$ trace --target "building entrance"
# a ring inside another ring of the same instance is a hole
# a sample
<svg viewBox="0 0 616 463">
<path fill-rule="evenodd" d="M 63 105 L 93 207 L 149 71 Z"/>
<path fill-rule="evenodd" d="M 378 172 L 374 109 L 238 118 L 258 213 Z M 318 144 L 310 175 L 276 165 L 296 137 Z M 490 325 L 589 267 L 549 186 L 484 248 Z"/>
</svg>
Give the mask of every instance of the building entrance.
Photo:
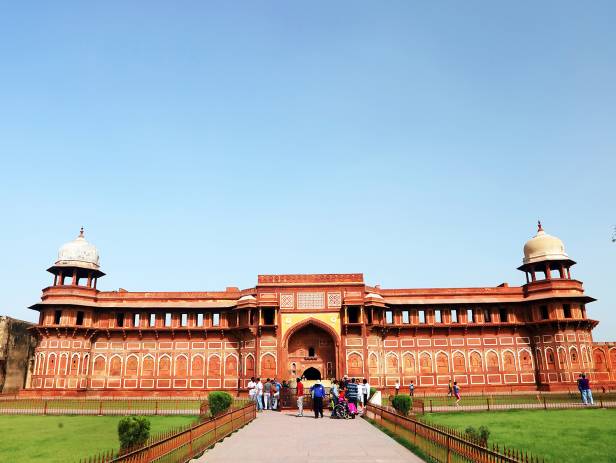
<svg viewBox="0 0 616 463">
<path fill-rule="evenodd" d="M 330 334 L 320 327 L 313 324 L 309 324 L 301 328 L 291 335 L 288 342 L 288 365 L 289 371 L 293 377 L 301 375 L 305 376 L 309 380 L 321 380 L 334 378 L 336 374 L 336 366 L 335 343 Z"/>
<path fill-rule="evenodd" d="M 321 376 L 321 372 L 317 369 L 313 367 L 309 367 L 303 372 L 302 377 L 303 377 L 307 380 L 321 380 L 322 378 Z"/>
</svg>

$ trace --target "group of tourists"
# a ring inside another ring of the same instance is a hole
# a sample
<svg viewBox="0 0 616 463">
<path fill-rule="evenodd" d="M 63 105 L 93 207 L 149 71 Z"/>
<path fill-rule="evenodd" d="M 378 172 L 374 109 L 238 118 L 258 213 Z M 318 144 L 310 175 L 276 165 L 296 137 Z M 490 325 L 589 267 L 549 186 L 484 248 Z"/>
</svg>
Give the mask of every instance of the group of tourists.
<svg viewBox="0 0 616 463">
<path fill-rule="evenodd" d="M 355 418 L 356 415 L 361 413 L 366 403 L 367 405 L 370 392 L 370 386 L 367 379 L 360 380 L 355 378 L 349 379 L 346 375 L 340 380 L 332 380 L 329 392 L 330 406 L 330 418 L 344 418 L 348 417 Z M 327 394 L 325 388 L 318 380 L 309 390 L 312 400 L 313 410 L 315 419 L 324 417 L 323 409 Z M 301 378 L 297 378 L 297 397 L 298 417 L 304 416 L 303 411 L 306 392 Z"/>
<path fill-rule="evenodd" d="M 280 399 L 281 389 L 284 387 L 288 387 L 286 381 L 280 382 L 274 377 L 273 379 L 268 378 L 264 381 L 259 378 L 251 377 L 248 387 L 249 397 L 251 400 L 256 402 L 257 411 L 270 410 L 280 410 Z"/>
</svg>

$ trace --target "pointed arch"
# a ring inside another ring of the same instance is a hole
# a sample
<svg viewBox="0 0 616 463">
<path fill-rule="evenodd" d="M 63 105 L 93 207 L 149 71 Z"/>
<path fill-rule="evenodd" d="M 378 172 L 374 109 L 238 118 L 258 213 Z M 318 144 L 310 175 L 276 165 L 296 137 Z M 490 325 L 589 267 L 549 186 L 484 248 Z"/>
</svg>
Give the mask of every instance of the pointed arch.
<svg viewBox="0 0 616 463">
<path fill-rule="evenodd" d="M 221 376 L 221 358 L 219 354 L 215 353 L 209 355 L 208 358 L 207 373 L 208 377 Z"/>
<path fill-rule="evenodd" d="M 81 374 L 84 375 L 88 375 L 89 371 L 89 367 L 90 355 L 86 353 L 83 357 L 81 368 Z"/>
<path fill-rule="evenodd" d="M 470 371 L 473 373 L 482 373 L 483 371 L 483 361 L 480 352 L 473 350 L 472 352 L 471 350 L 469 357 Z"/>
<path fill-rule="evenodd" d="M 251 353 L 246 356 L 244 363 L 245 372 L 245 376 L 250 378 L 255 376 L 255 359 L 254 354 Z"/>
<path fill-rule="evenodd" d="M 446 374 L 450 372 L 449 362 L 449 358 L 448 354 L 443 351 L 436 352 L 436 367 L 437 373 Z"/>
<path fill-rule="evenodd" d="M 237 354 L 231 353 L 225 357 L 225 376 L 238 376 L 238 358 Z"/>
<path fill-rule="evenodd" d="M 39 353 L 38 357 L 37 374 L 41 375 L 44 374 L 45 370 L 45 353 Z"/>
<path fill-rule="evenodd" d="M 574 346 L 570 346 L 569 351 L 569 355 L 571 363 L 573 368 L 578 368 L 579 366 L 580 361 L 578 351 L 576 347 Z"/>
<path fill-rule="evenodd" d="M 67 375 L 68 363 L 69 354 L 65 352 L 61 354 L 60 355 L 60 360 L 59 364 L 58 373 L 60 375 Z"/>
<path fill-rule="evenodd" d="M 79 373 L 79 365 L 80 357 L 78 353 L 74 353 L 71 357 L 71 359 L 69 369 L 69 375 L 73 376 L 77 376 Z"/>
<path fill-rule="evenodd" d="M 433 373 L 433 370 L 432 355 L 430 352 L 424 351 L 419 354 L 420 372 L 423 373 Z"/>
<path fill-rule="evenodd" d="M 453 352 L 453 359 L 452 357 L 453 363 L 453 371 L 463 373 L 461 372 L 466 372 L 466 358 L 464 352 L 460 351 L 461 350 L 457 350 Z"/>
<path fill-rule="evenodd" d="M 347 368 L 347 374 L 351 377 L 358 377 L 363 376 L 364 371 L 363 370 L 363 355 L 356 351 L 347 352 L 347 358 L 346 362 Z"/>
<path fill-rule="evenodd" d="M 133 354 L 132 354 L 127 357 L 126 364 L 125 375 L 128 376 L 137 376 L 138 374 L 139 364 L 137 355 Z"/>
<path fill-rule="evenodd" d="M 50 353 L 48 357 L 46 373 L 48 375 L 55 375 L 56 373 L 56 369 L 57 357 L 56 353 Z"/>
<path fill-rule="evenodd" d="M 309 325 L 313 325 L 327 332 L 332 338 L 335 344 L 336 348 L 338 348 L 340 343 L 339 337 L 335 330 L 328 324 L 322 321 L 312 317 L 311 317 L 297 323 L 288 329 L 284 336 L 283 335 L 282 344 L 283 348 L 288 348 L 288 342 L 292 335 L 303 328 Z"/>
<path fill-rule="evenodd" d="M 486 361 L 487 371 L 490 372 L 494 373 L 499 372 L 499 367 L 500 363 L 498 353 L 494 350 L 488 350 L 486 353 Z"/>
<path fill-rule="evenodd" d="M 554 370 L 556 367 L 556 360 L 555 356 L 554 351 L 551 347 L 547 347 L 546 349 L 545 347 L 545 358 L 548 371 L 549 370 Z"/>
<path fill-rule="evenodd" d="M 507 349 L 502 352 L 502 367 L 503 371 L 508 372 L 514 372 L 517 370 L 516 365 L 515 355 L 513 351 L 509 349 Z"/>
<path fill-rule="evenodd" d="M 561 346 L 560 345 L 557 349 L 557 353 L 558 365 L 560 369 L 568 369 L 567 362 L 567 353 L 565 348 Z"/>
<path fill-rule="evenodd" d="M 196 377 L 203 377 L 205 372 L 204 370 L 205 368 L 204 356 L 201 354 L 194 354 L 191 361 L 191 376 Z"/>
<path fill-rule="evenodd" d="M 525 348 L 523 348 L 518 350 L 518 360 L 520 367 L 521 371 L 532 371 L 534 368 L 532 356 L 532 350 Z"/>
<path fill-rule="evenodd" d="M 368 357 L 369 363 L 369 372 L 371 376 L 377 376 L 379 373 L 379 363 L 377 354 L 373 352 L 371 352 Z"/>
<path fill-rule="evenodd" d="M 101 354 L 102 355 L 98 355 L 94 358 L 93 373 L 95 375 L 105 375 L 106 373 L 107 360 L 105 356 Z"/>
<path fill-rule="evenodd" d="M 142 362 L 141 373 L 143 377 L 147 377 L 149 378 L 155 376 L 155 360 L 153 355 L 148 354 L 143 357 Z"/>
<path fill-rule="evenodd" d="M 110 358 L 109 367 L 109 376 L 121 376 L 122 374 L 122 357 L 119 355 L 114 355 Z"/>
<path fill-rule="evenodd" d="M 171 358 L 168 354 L 164 354 L 159 357 L 158 364 L 158 376 L 171 376 Z"/>
<path fill-rule="evenodd" d="M 262 353 L 260 361 L 261 363 L 261 377 L 272 377 L 276 376 L 277 366 L 277 360 L 275 355 L 272 352 Z"/>
<path fill-rule="evenodd" d="M 587 347 L 584 345 L 582 345 L 581 348 L 582 362 L 585 367 L 591 365 L 591 363 L 588 352 Z"/>
<path fill-rule="evenodd" d="M 415 356 L 410 352 L 407 351 L 403 354 L 402 359 L 403 374 L 406 376 L 410 376 L 415 374 L 416 372 Z"/>
<path fill-rule="evenodd" d="M 607 365 L 606 358 L 604 352 L 600 349 L 596 349 L 595 348 L 593 357 L 595 369 L 599 371 L 607 371 Z"/>
<path fill-rule="evenodd" d="M 386 374 L 390 374 L 395 375 L 399 374 L 399 366 L 398 357 L 397 353 L 390 351 L 385 356 L 385 369 Z"/>
<path fill-rule="evenodd" d="M 186 377 L 188 374 L 188 360 L 186 354 L 180 354 L 175 357 L 175 363 L 174 376 L 179 377 Z"/>
</svg>

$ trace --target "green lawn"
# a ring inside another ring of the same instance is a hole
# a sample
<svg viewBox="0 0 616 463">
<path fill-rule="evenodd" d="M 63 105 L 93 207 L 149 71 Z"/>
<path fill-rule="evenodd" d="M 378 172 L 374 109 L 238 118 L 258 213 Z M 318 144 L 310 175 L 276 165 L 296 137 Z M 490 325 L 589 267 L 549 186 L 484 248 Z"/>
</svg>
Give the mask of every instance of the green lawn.
<svg viewBox="0 0 616 463">
<path fill-rule="evenodd" d="M 13 462 L 21 462 L 70 463 L 99 452 L 118 448 L 117 425 L 121 417 L 102 416 L 0 416 L 0 461 Z M 152 435 L 175 427 L 183 427 L 195 421 L 196 416 L 150 416 Z"/>
<path fill-rule="evenodd" d="M 454 413 L 437 413 L 425 415 L 426 421 L 449 426 L 462 430 L 469 426 L 477 427 L 484 425 L 491 429 L 490 443 L 504 444 L 510 447 L 531 452 L 537 456 L 545 458 L 546 463 L 563 463 L 584 461 L 596 463 L 616 462 L 616 409 L 582 409 L 580 410 L 521 410 L 490 412 Z"/>
</svg>

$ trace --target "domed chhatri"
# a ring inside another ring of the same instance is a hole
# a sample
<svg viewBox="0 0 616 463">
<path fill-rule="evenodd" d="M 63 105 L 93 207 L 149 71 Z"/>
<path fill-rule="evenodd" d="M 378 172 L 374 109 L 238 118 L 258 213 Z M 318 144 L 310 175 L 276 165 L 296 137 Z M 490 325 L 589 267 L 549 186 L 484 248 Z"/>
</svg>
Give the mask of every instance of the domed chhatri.
<svg viewBox="0 0 616 463">
<path fill-rule="evenodd" d="M 84 229 L 82 227 L 78 236 L 73 240 L 65 244 L 59 249 L 58 258 L 54 265 L 56 267 L 76 267 L 85 269 L 100 270 L 98 251 L 95 246 L 87 241 L 84 236 Z"/>
<path fill-rule="evenodd" d="M 545 261 L 566 260 L 570 260 L 569 256 L 566 254 L 563 242 L 558 238 L 548 234 L 544 231 L 540 221 L 539 220 L 537 234 L 525 243 L 524 248 L 524 253 L 523 264 L 532 264 Z"/>
</svg>

